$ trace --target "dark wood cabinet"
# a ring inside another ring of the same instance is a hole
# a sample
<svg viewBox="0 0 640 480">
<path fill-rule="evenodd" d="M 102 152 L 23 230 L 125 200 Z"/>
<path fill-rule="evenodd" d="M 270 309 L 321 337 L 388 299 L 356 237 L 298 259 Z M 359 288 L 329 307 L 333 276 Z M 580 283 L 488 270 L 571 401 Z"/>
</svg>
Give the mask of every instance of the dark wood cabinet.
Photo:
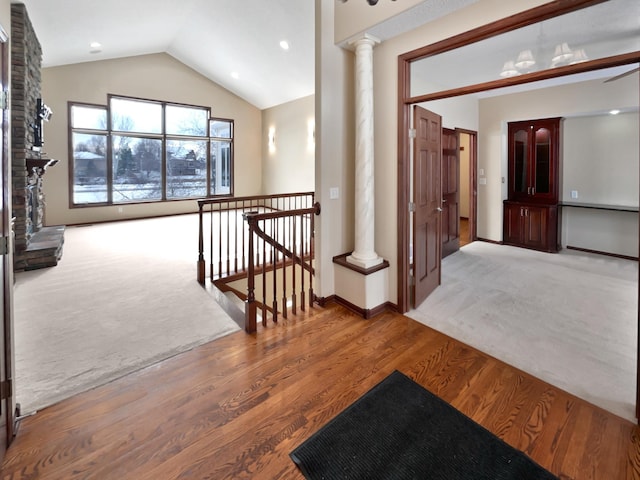
<svg viewBox="0 0 640 480">
<path fill-rule="evenodd" d="M 504 243 L 519 246 L 550 252 L 558 252 L 558 207 L 554 205 L 544 205 L 505 201 L 504 206 Z"/>
<path fill-rule="evenodd" d="M 557 252 L 559 247 L 558 203 L 560 195 L 560 159 L 561 117 L 508 123 L 508 198 L 504 203 L 504 220 L 503 243 L 550 252 Z"/>
</svg>

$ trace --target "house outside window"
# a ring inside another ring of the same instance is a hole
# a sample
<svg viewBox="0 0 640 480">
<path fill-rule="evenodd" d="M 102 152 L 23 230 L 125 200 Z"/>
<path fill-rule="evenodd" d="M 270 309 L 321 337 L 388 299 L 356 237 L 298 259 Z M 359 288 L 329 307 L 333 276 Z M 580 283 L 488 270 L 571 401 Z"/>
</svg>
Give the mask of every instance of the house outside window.
<svg viewBox="0 0 640 480">
<path fill-rule="evenodd" d="M 229 196 L 233 190 L 233 120 L 212 118 L 208 107 L 185 105 L 111 95 L 107 106 L 76 103 L 69 103 L 71 155 L 71 206 L 102 205 L 187 199 L 218 195 Z"/>
</svg>

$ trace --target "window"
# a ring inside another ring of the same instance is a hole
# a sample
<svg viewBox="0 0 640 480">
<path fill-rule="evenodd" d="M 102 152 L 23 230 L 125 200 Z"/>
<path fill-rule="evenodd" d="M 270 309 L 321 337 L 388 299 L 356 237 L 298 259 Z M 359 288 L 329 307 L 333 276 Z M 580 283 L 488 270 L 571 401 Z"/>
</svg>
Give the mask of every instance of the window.
<svg viewBox="0 0 640 480">
<path fill-rule="evenodd" d="M 70 124 L 72 183 L 71 190 L 72 206 L 175 200 L 232 194 L 233 176 L 233 120 L 210 118 L 210 108 L 115 96 L 109 96 L 109 106 L 70 103 Z"/>
<path fill-rule="evenodd" d="M 232 157 L 233 122 L 229 120 L 219 119 L 211 119 L 209 123 L 209 133 L 211 148 L 211 155 L 210 159 L 211 169 L 211 195 L 222 194 L 230 194 L 232 182 Z"/>
</svg>

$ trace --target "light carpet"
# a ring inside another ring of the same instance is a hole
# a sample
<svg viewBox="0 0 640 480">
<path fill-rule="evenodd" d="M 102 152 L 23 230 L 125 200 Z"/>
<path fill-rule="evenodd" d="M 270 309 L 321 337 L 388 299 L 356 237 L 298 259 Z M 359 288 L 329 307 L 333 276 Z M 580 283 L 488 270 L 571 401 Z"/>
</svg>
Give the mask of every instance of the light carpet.
<svg viewBox="0 0 640 480">
<path fill-rule="evenodd" d="M 16 396 L 24 415 L 114 379 L 240 329 L 196 280 L 198 215 L 181 215 L 170 217 L 66 228 L 63 257 L 57 267 L 17 273 L 14 291 L 14 308 L 16 375 Z"/>
<path fill-rule="evenodd" d="M 442 284 L 416 309 L 409 312 L 408 316 L 624 418 L 635 422 L 635 398 L 636 392 L 638 262 L 566 249 L 554 254 L 475 241 L 442 261 Z"/>
</svg>

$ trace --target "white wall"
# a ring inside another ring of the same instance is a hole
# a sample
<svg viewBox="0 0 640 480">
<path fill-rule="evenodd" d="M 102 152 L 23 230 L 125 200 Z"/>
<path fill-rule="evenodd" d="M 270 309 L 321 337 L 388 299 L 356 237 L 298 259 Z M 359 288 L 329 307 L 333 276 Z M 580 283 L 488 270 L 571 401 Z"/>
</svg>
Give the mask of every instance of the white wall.
<svg viewBox="0 0 640 480">
<path fill-rule="evenodd" d="M 617 115 L 607 115 L 583 116 L 565 119 L 563 127 L 563 163 L 562 200 L 568 202 L 629 206 L 639 207 L 639 184 L 638 179 L 640 152 L 639 137 L 640 127 L 638 111 Z M 638 214 L 634 212 L 624 212 L 564 207 L 562 213 L 562 245 L 638 257 Z M 571 198 L 571 191 L 577 192 L 578 199 Z"/>
<path fill-rule="evenodd" d="M 615 115 L 604 114 L 566 118 L 563 123 L 562 153 L 563 163 L 562 201 L 638 206 L 639 198 L 638 165 L 640 154 L 638 136 L 640 131 L 638 111 Z M 579 192 L 577 200 L 571 198 L 571 191 Z"/>
<path fill-rule="evenodd" d="M 262 111 L 262 133 L 261 140 L 262 146 L 263 168 L 262 191 L 269 194 L 313 191 L 315 186 L 315 99 L 313 95 L 267 109 Z M 269 149 L 268 138 L 270 129 L 274 132 L 274 145 Z"/>
<path fill-rule="evenodd" d="M 197 211 L 197 203 L 193 200 L 100 207 L 69 208 L 69 169 L 67 101 L 84 102 L 106 105 L 108 93 L 197 105 L 210 106 L 214 116 L 235 119 L 234 142 L 234 183 L 236 196 L 254 195 L 262 193 L 261 145 L 262 127 L 261 111 L 257 108 L 204 77 L 167 54 L 154 54 L 142 56 L 77 64 L 42 69 L 42 97 L 54 112 L 52 119 L 44 126 L 45 142 L 44 150 L 49 157 L 61 160 L 58 165 L 48 169 L 44 179 L 44 188 L 46 199 L 46 225 L 73 224 Z"/>
</svg>

